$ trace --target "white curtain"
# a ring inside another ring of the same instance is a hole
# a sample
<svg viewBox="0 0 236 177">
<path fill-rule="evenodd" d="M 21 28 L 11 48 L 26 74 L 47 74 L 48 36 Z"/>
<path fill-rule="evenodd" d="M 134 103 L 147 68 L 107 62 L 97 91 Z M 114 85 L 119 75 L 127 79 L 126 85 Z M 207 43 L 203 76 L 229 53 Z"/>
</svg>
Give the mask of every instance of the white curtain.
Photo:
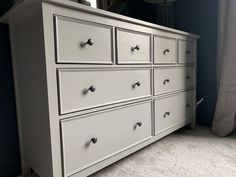
<svg viewBox="0 0 236 177">
<path fill-rule="evenodd" d="M 218 41 L 218 94 L 215 113 L 212 130 L 216 135 L 221 136 L 226 136 L 232 132 L 235 127 L 236 101 L 236 0 L 219 0 L 219 18 Z"/>
</svg>

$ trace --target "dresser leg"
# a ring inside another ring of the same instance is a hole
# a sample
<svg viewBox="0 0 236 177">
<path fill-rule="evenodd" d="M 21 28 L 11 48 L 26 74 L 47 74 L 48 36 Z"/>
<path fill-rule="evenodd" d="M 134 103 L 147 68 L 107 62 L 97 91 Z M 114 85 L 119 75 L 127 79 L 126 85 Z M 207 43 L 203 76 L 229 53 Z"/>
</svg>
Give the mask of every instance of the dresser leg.
<svg viewBox="0 0 236 177">
<path fill-rule="evenodd" d="M 196 128 L 196 122 L 195 121 L 190 124 L 190 128 L 191 130 L 195 130 Z"/>
<path fill-rule="evenodd" d="M 22 173 L 21 177 L 30 177 L 33 171 L 32 169 L 24 164 L 22 164 L 22 170 L 21 168 L 22 172 Z"/>
</svg>

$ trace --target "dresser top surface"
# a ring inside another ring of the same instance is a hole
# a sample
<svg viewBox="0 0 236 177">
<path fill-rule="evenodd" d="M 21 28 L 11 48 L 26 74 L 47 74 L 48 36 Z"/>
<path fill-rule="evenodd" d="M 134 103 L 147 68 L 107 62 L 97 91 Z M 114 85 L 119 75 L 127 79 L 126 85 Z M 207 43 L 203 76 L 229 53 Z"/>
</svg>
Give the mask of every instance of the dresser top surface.
<svg viewBox="0 0 236 177">
<path fill-rule="evenodd" d="M 139 25 L 156 29 L 162 30 L 168 32 L 189 36 L 195 38 L 200 38 L 200 36 L 198 35 L 187 32 L 182 31 L 167 27 L 155 24 L 137 19 L 118 14 L 111 12 L 86 6 L 75 2 L 67 0 L 19 0 L 17 3 L 0 18 L 0 23 L 8 23 L 9 17 L 14 14 L 14 12 L 24 4 L 27 3 L 34 1 L 36 2 L 47 3 L 57 6 L 65 7 L 70 9 L 74 9 L 80 11 L 97 15 L 118 20 L 120 20 Z"/>
</svg>

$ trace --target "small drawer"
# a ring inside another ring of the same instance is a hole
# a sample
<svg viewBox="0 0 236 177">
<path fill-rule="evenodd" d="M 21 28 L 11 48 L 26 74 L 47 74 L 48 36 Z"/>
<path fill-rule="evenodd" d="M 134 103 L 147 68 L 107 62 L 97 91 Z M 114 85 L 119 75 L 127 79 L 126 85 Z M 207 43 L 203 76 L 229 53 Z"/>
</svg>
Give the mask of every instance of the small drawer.
<svg viewBox="0 0 236 177">
<path fill-rule="evenodd" d="M 166 98 L 155 100 L 155 134 L 158 134 L 176 125 L 186 122 L 186 123 L 190 123 L 193 117 L 194 109 L 194 91 L 190 91 L 186 92 L 183 92 L 180 94 Z"/>
<path fill-rule="evenodd" d="M 112 64 L 113 60 L 112 49 L 112 27 L 98 24 L 96 23 L 92 23 L 58 16 L 55 18 L 56 22 L 56 35 L 57 57 L 57 63 L 71 63 L 92 64 Z"/>
<path fill-rule="evenodd" d="M 175 39 L 162 37 L 155 36 L 154 39 L 154 63 L 157 64 L 168 64 L 175 63 L 177 62 L 176 57 L 176 41 Z"/>
<path fill-rule="evenodd" d="M 63 150 L 64 168 L 65 176 L 69 176 L 105 159 L 122 151 L 130 147 L 139 143 L 143 142 L 151 137 L 151 103 L 150 102 L 117 109 L 82 117 L 71 119 L 61 121 L 61 126 L 62 142 Z"/>
<path fill-rule="evenodd" d="M 149 69 L 127 70 L 117 70 L 113 71 L 109 70 L 89 70 L 67 69 L 62 69 L 58 71 L 59 77 L 60 106 L 60 114 L 64 114 L 90 108 L 118 102 L 150 96 L 151 94 L 151 80 L 150 76 L 151 74 Z"/>
<path fill-rule="evenodd" d="M 151 64 L 150 47 L 151 39 L 151 35 L 139 32 L 135 32 L 121 29 L 117 29 L 116 33 L 117 39 L 117 52 L 118 64 Z"/>
<path fill-rule="evenodd" d="M 179 63 L 194 63 L 195 52 L 194 45 L 196 43 L 189 41 L 179 40 Z"/>
<path fill-rule="evenodd" d="M 194 86 L 194 67 L 175 67 L 167 68 L 163 67 L 165 68 L 156 68 L 154 71 L 154 87 L 155 95 L 161 94 L 174 91 L 190 88 L 193 88 Z"/>
</svg>

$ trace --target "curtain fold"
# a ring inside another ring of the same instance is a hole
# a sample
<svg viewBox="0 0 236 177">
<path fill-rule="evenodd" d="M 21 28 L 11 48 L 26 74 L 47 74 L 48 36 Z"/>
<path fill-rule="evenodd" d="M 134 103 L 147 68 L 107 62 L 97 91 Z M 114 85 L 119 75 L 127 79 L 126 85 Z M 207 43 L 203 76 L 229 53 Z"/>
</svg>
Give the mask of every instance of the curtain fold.
<svg viewBox="0 0 236 177">
<path fill-rule="evenodd" d="M 219 24 L 218 47 L 218 94 L 215 113 L 212 130 L 216 135 L 221 136 L 226 136 L 234 130 L 235 126 L 236 101 L 236 9 L 236 0 L 220 0 L 219 7 Z"/>
</svg>

